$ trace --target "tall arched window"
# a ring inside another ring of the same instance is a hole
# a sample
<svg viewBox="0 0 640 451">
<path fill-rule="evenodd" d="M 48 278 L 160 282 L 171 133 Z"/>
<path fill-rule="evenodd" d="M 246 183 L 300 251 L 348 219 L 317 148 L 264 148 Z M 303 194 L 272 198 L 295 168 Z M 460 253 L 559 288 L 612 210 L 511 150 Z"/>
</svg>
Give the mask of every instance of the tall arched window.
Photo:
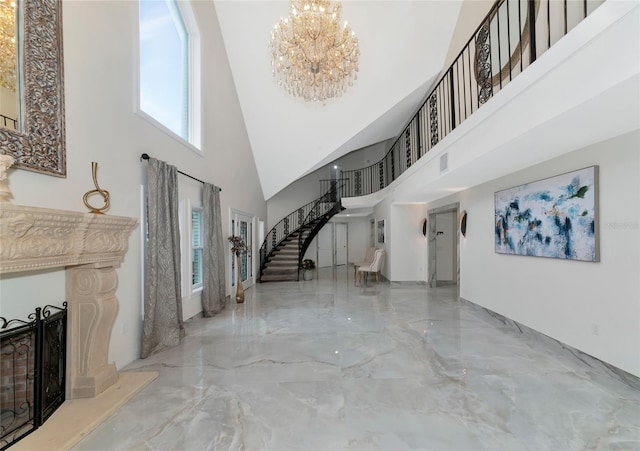
<svg viewBox="0 0 640 451">
<path fill-rule="evenodd" d="M 199 149 L 200 145 L 199 58 L 199 36 L 196 24 L 188 2 L 179 2 L 175 0 L 139 0 L 139 110 L 155 122 L 189 143 Z"/>
</svg>

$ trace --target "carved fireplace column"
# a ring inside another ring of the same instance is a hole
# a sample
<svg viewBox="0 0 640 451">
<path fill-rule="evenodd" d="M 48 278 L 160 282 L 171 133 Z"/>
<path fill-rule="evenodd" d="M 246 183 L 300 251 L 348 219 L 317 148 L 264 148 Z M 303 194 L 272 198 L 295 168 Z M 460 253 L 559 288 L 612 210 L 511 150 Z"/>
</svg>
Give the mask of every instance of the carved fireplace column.
<svg viewBox="0 0 640 451">
<path fill-rule="evenodd" d="M 118 309 L 118 300 L 115 294 L 118 282 L 115 269 L 119 266 L 119 260 L 109 262 L 88 264 L 67 268 L 66 286 L 71 336 L 68 349 L 70 358 L 68 372 L 70 376 L 69 385 L 71 398 L 81 398 L 95 396 L 119 380 L 116 365 L 107 361 L 112 328 L 116 318 Z"/>
<path fill-rule="evenodd" d="M 15 205 L 3 203 L 0 209 L 0 273 L 20 272 L 46 268 L 66 268 L 66 289 L 69 317 L 67 344 L 67 398 L 95 397 L 119 380 L 115 364 L 107 362 L 111 333 L 118 309 L 118 300 L 116 296 L 117 280 L 116 270 L 120 265 L 128 249 L 128 239 L 137 222 L 135 218 L 102 215 Z"/>
</svg>

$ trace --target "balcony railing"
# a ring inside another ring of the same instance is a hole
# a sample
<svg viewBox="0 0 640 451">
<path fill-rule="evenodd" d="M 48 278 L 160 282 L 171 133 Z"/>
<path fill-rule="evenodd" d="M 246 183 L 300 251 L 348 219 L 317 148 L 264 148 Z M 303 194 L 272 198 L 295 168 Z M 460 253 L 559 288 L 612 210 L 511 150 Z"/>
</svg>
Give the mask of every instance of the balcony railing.
<svg viewBox="0 0 640 451">
<path fill-rule="evenodd" d="M 348 184 L 350 180 L 343 178 L 338 179 L 325 179 L 319 180 L 320 184 L 320 192 L 323 193 L 322 195 L 318 200 L 325 203 L 332 202 L 334 203 L 337 202 L 344 196 L 345 188 Z"/>
<path fill-rule="evenodd" d="M 363 196 L 379 191 L 390 184 L 496 94 L 554 44 L 601 4 L 605 0 L 498 0 L 459 54 L 443 75 L 383 158 L 379 161 L 365 168 L 343 171 L 342 175 L 346 180 L 342 192 L 343 197 Z"/>
<path fill-rule="evenodd" d="M 17 120 L 13 118 L 0 114 L 0 125 L 4 127 L 5 128 L 7 128 L 15 130 L 17 129 Z"/>
</svg>

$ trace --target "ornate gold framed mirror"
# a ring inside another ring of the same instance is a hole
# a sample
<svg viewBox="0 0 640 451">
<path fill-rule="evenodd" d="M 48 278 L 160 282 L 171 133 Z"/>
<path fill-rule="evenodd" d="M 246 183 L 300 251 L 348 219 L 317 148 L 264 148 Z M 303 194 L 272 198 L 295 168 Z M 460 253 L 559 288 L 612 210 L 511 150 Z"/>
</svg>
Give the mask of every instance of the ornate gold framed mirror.
<svg viewBox="0 0 640 451">
<path fill-rule="evenodd" d="M 0 0 L 2 11 L 0 19 L 5 20 L 12 12 L 14 16 L 14 47 L 3 45 L 3 51 L 14 52 L 14 96 L 16 100 L 15 119 L 3 113 L 0 123 L 0 153 L 10 155 L 16 159 L 15 167 L 61 177 L 66 177 L 66 164 L 64 114 L 64 90 L 62 34 L 62 0 Z M 13 75 L 1 73 L 0 80 L 11 79 Z M 10 43 L 12 37 L 0 36 Z M 4 65 L 0 69 L 5 72 L 9 70 Z"/>
</svg>

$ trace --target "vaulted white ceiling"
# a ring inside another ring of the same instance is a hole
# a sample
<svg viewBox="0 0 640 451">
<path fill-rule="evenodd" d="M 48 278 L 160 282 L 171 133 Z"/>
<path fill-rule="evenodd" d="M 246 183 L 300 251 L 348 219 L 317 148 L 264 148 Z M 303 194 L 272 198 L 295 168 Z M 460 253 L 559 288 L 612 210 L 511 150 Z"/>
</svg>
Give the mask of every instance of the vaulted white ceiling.
<svg viewBox="0 0 640 451">
<path fill-rule="evenodd" d="M 424 0 L 414 1 L 392 0 L 343 0 L 342 20 L 347 21 L 358 37 L 361 53 L 358 78 L 344 96 L 321 103 L 305 101 L 291 96 L 278 85 L 272 74 L 269 45 L 270 34 L 274 24 L 289 13 L 289 1 L 275 0 L 250 1 L 238 0 L 214 0 L 218 18 L 264 195 L 267 200 L 295 180 L 351 151 L 397 136 L 415 111 L 442 69 L 461 6 L 462 0 Z"/>
</svg>

